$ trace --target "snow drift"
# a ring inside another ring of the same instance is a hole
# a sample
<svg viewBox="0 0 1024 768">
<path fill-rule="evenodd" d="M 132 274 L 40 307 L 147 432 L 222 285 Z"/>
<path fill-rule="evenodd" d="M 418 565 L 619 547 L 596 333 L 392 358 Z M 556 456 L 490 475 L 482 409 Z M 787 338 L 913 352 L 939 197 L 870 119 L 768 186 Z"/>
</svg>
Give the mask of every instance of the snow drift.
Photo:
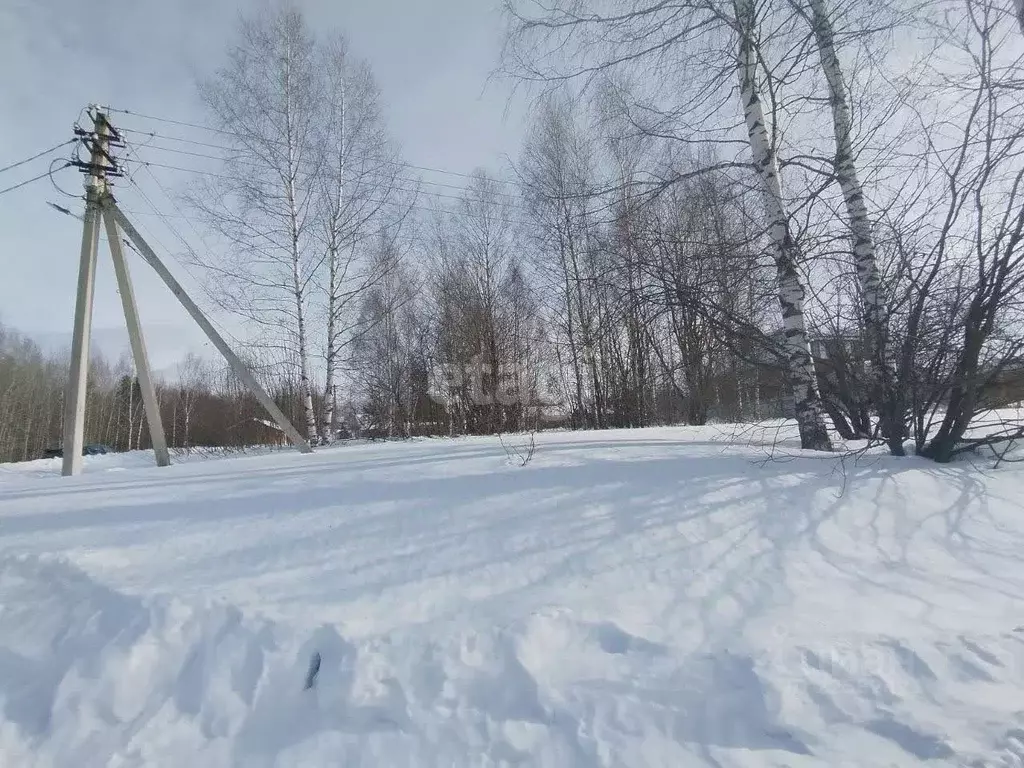
<svg viewBox="0 0 1024 768">
<path fill-rule="evenodd" d="M 0 486 L 0 764 L 15 766 L 705 766 L 936 765 L 1011 768 L 1024 762 L 1023 474 L 875 459 L 862 465 L 807 458 L 765 464 L 759 448 L 725 447 L 698 430 L 657 430 L 600 435 L 546 435 L 528 468 L 509 467 L 493 440 L 438 441 L 202 462 L 164 470 L 136 470 L 59 482 L 33 477 Z"/>
</svg>

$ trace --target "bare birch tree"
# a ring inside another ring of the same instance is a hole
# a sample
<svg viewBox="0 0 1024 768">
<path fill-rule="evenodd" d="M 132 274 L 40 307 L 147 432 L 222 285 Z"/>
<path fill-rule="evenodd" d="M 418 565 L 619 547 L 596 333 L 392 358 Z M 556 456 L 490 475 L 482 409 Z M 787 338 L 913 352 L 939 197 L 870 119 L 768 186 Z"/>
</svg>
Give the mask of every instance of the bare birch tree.
<svg viewBox="0 0 1024 768">
<path fill-rule="evenodd" d="M 865 192 L 858 176 L 853 145 L 853 126 L 849 96 L 837 52 L 831 13 L 824 0 L 808 0 L 810 20 L 828 89 L 833 125 L 835 148 L 834 171 L 843 195 L 848 224 L 852 236 L 854 262 L 859 281 L 863 312 L 863 324 L 868 346 L 873 384 L 870 400 L 877 407 L 888 401 L 888 389 L 892 384 L 886 354 L 886 323 L 873 231 L 867 208 Z M 895 433 L 897 439 L 902 440 L 902 416 L 885 412 L 884 408 L 881 413 L 883 434 Z"/>
<path fill-rule="evenodd" d="M 338 408 L 337 387 L 340 367 L 346 350 L 360 334 L 359 298 L 384 277 L 383 271 L 394 261 L 372 257 L 367 241 L 375 238 L 382 227 L 394 231 L 409 210 L 408 188 L 399 185 L 403 179 L 397 147 L 387 133 L 380 105 L 380 93 L 368 64 L 351 57 L 346 40 L 339 36 L 326 46 L 324 68 L 326 84 L 325 112 L 321 140 L 325 149 L 319 197 L 319 235 L 324 250 L 323 287 L 326 321 L 323 436 L 330 441 L 338 431 Z"/>
<path fill-rule="evenodd" d="M 470 431 L 484 433 L 503 428 L 509 412 L 495 398 L 496 383 L 502 372 L 522 363 L 512 356 L 516 342 L 505 332 L 504 324 L 508 318 L 509 280 L 518 268 L 508 194 L 502 191 L 497 180 L 482 171 L 476 171 L 453 212 L 435 222 L 434 286 L 439 354 L 444 363 L 457 369 L 472 365 L 477 366 L 485 379 L 482 392 L 465 398 L 465 414 Z"/>
<path fill-rule="evenodd" d="M 572 422 L 575 426 L 604 427 L 604 392 L 597 354 L 596 262 L 597 234 L 596 216 L 588 210 L 588 201 L 597 188 L 591 140 L 585 135 L 578 111 L 567 99 L 548 97 L 542 103 L 523 151 L 518 170 L 523 185 L 525 204 L 534 224 L 531 233 L 534 237 L 533 258 L 535 272 L 544 288 L 564 392 L 569 403 Z"/>
<path fill-rule="evenodd" d="M 778 292 L 786 341 L 787 375 L 793 394 L 802 447 L 827 451 L 831 446 L 825 425 L 802 307 L 807 292 L 800 273 L 800 253 L 781 186 L 776 144 L 780 126 L 767 124 L 758 76 L 767 58 L 762 53 L 759 16 L 753 0 L 736 0 L 728 9 L 722 4 L 700 0 L 675 4 L 624 1 L 601 13 L 588 12 L 578 2 L 555 2 L 550 8 L 539 6 L 539 16 L 527 16 L 511 0 L 505 5 L 512 23 L 505 59 L 515 75 L 532 81 L 559 82 L 574 78 L 592 81 L 595 75 L 618 67 L 647 65 L 660 71 L 676 66 L 682 87 L 692 96 L 687 130 L 707 137 L 703 141 L 726 141 L 735 134 L 717 95 L 727 95 L 731 89 L 725 72 L 737 72 L 752 168 L 763 191 L 778 280 Z M 666 129 L 664 133 L 680 136 L 682 131 Z M 680 119 L 681 110 L 669 111 Z"/>
<path fill-rule="evenodd" d="M 416 276 L 405 263 L 393 237 L 380 233 L 373 258 L 387 263 L 376 267 L 381 278 L 360 296 L 361 323 L 365 329 L 352 343 L 355 368 L 355 382 L 366 422 L 366 433 L 371 437 L 411 437 L 414 415 L 420 400 L 426 398 L 426 382 L 417 380 L 416 374 L 424 366 L 420 340 L 424 331 L 424 323 L 418 312 L 418 296 L 416 290 Z"/>
<path fill-rule="evenodd" d="M 762 185 L 775 255 L 780 303 L 789 363 L 787 372 L 794 395 L 794 408 L 800 431 L 802 447 L 829 451 L 831 445 L 824 421 L 804 315 L 803 306 L 806 290 L 799 272 L 800 256 L 799 247 L 791 231 L 790 217 L 782 191 L 777 158 L 762 105 L 758 82 L 757 21 L 754 0 L 737 0 L 734 5 L 737 31 L 739 92 L 752 153 L 754 169 Z"/>
<path fill-rule="evenodd" d="M 917 453 L 943 463 L 979 444 L 1024 437 L 1021 421 L 994 430 L 972 429 L 977 419 L 995 404 L 992 396 L 1006 385 L 1006 376 L 1021 371 L 1024 348 L 1024 130 L 1024 108 L 1020 99 L 1019 76 L 1024 67 L 1017 31 L 999 0 L 952 0 L 940 6 L 941 15 L 933 28 L 945 57 L 924 61 L 929 89 L 906 108 L 922 125 L 921 161 L 913 169 L 916 189 L 897 228 L 900 261 L 894 301 L 899 315 L 898 377 L 902 386 L 892 394 L 894 410 L 908 414 Z"/>
<path fill-rule="evenodd" d="M 224 240 L 226 247 L 217 259 L 203 261 L 221 306 L 261 328 L 262 343 L 278 349 L 283 359 L 294 358 L 298 368 L 307 436 L 314 443 L 318 434 L 311 379 L 310 296 L 320 259 L 314 242 L 315 200 L 322 158 L 316 142 L 324 96 L 316 45 L 299 11 L 280 10 L 242 22 L 238 41 L 229 52 L 227 64 L 201 86 L 201 94 L 216 125 L 234 148 L 225 161 L 225 173 L 207 179 L 188 196 L 207 224 Z"/>
</svg>

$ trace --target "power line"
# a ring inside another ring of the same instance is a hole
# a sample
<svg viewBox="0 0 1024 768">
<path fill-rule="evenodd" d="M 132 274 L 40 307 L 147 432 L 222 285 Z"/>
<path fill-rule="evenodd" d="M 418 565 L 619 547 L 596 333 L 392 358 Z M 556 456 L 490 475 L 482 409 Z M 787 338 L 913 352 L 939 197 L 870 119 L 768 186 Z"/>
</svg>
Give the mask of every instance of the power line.
<svg viewBox="0 0 1024 768">
<path fill-rule="evenodd" d="M 124 133 L 149 137 L 153 139 L 160 139 L 188 144 L 196 146 L 204 147 L 229 151 L 233 151 L 237 148 L 221 144 L 216 144 L 192 139 L 136 129 L 126 128 L 120 129 Z"/>
<path fill-rule="evenodd" d="M 194 259 L 198 259 L 195 251 L 187 241 L 168 219 L 168 216 L 160 211 L 145 192 L 132 178 L 129 181 L 146 203 L 163 222 L 170 232 L 179 239 Z M 175 257 L 172 251 L 158 239 L 150 233 L 154 241 L 190 278 L 199 288 L 201 292 L 208 294 L 204 284 L 185 264 Z M 211 313 L 206 313 L 209 320 L 222 334 L 230 338 L 236 345 L 240 343 L 238 338 L 220 324 Z"/>
<path fill-rule="evenodd" d="M 238 134 L 225 130 L 180 120 L 155 116 L 126 109 L 116 108 L 107 106 L 107 111 L 119 113 L 136 117 L 141 119 L 145 119 L 204 130 L 231 136 L 238 136 Z"/>
<path fill-rule="evenodd" d="M 19 183 L 0 190 L 0 195 L 13 191 L 34 182 L 50 176 L 53 171 L 48 170 L 39 175 L 26 180 Z M 55 170 L 62 170 L 70 166 L 71 162 L 67 162 L 62 167 Z"/>
<path fill-rule="evenodd" d="M 126 109 L 108 107 L 109 111 L 117 112 L 138 118 L 203 130 L 244 140 L 249 137 L 235 132 L 191 122 L 141 113 Z M 141 135 L 171 141 L 175 141 L 235 153 L 239 148 L 150 131 L 128 128 L 120 128 L 121 133 Z M 379 164 L 453 176 L 473 180 L 480 178 L 473 174 L 469 174 L 394 160 L 378 160 Z M 250 181 L 240 177 L 203 170 L 187 168 L 149 161 L 151 165 L 179 171 L 197 173 L 240 181 Z M 144 148 L 193 156 L 206 159 L 223 161 L 224 157 L 148 144 Z M 464 186 L 434 181 L 401 177 L 405 181 L 427 184 L 466 192 L 471 190 Z M 529 185 L 519 181 L 487 177 L 490 182 L 524 190 L 531 189 Z M 506 192 L 491 192 L 493 194 L 515 200 L 519 196 Z M 419 191 L 423 194 L 462 200 L 449 195 Z M 287 142 L 266 139 L 268 143 L 286 146 Z M 505 203 L 510 207 L 526 211 L 523 206 L 512 203 Z M 573 195 L 569 197 L 593 197 L 593 195 Z M 262 168 L 253 162 L 247 164 Z M 353 159 L 369 156 L 359 155 Z M 236 159 L 241 165 L 247 163 Z M 601 209 L 608 209 L 607 204 Z M 413 190 L 398 190 L 409 192 Z"/>
<path fill-rule="evenodd" d="M 228 130 L 183 120 L 158 116 L 121 108 L 107 107 L 108 111 L 116 112 L 144 120 L 148 120 L 206 131 L 243 140 L 250 138 L 243 134 Z M 143 135 L 228 151 L 237 151 L 237 147 L 162 134 L 152 131 L 145 131 L 127 128 L 120 131 Z M 472 180 L 479 178 L 474 175 L 414 164 L 401 161 L 381 161 L 381 163 L 433 173 L 443 174 Z M 151 165 L 185 172 L 200 173 L 212 176 L 244 181 L 250 180 L 209 171 L 183 168 L 167 164 L 151 163 Z M 488 177 L 488 181 L 520 189 L 530 189 L 530 186 L 520 181 Z M 448 186 L 454 189 L 466 190 L 467 188 L 453 185 L 444 185 L 438 182 L 424 181 L 423 183 L 439 186 Z M 611 208 L 614 204 L 608 203 L 595 210 L 583 212 L 588 215 Z M 567 199 L 594 198 L 596 194 L 570 195 Z M 288 143 L 283 141 L 265 140 L 285 147 Z M 437 193 L 421 192 L 421 194 L 429 194 L 438 197 L 452 197 Z M 515 197 L 509 193 L 495 193 L 509 197 Z M 521 206 L 509 205 L 509 207 L 527 210 Z M 175 151 L 165 147 L 152 147 L 169 151 Z M 223 159 L 210 156 L 204 156 L 213 159 Z"/>
<path fill-rule="evenodd" d="M 266 168 L 265 164 L 261 163 L 233 158 L 228 159 L 221 156 L 172 148 L 153 144 L 145 144 L 138 149 L 153 150 L 212 160 L 216 161 L 236 163 L 240 165 L 259 168 Z M 472 190 L 464 185 L 446 183 L 441 181 L 396 175 L 395 179 L 416 184 L 423 184 L 467 192 Z M 382 179 L 386 182 L 390 177 L 379 172 L 370 171 L 356 176 L 356 180 L 366 177 Z M 396 165 L 415 168 L 419 167 L 393 161 L 378 161 L 381 166 L 392 166 Z M 505 192 L 493 192 L 492 194 L 514 200 L 520 199 L 517 194 Z M 203 145 L 230 151 L 237 151 L 231 148 L 205 144 Z M 449 172 L 453 175 L 466 176 L 455 172 Z M 137 133 L 126 129 L 125 133 Z M 156 134 L 142 134 L 141 135 L 153 136 Z M 509 184 L 518 184 L 514 182 L 505 182 Z"/>
<path fill-rule="evenodd" d="M 176 207 L 178 214 L 171 214 L 159 210 L 147 198 L 147 204 L 152 208 L 151 212 L 122 209 L 127 214 L 146 216 L 156 216 L 162 219 L 167 227 L 174 231 L 167 219 L 192 219 Z M 681 246 L 703 245 L 703 241 L 696 240 L 690 241 L 673 238 L 637 236 L 632 237 L 638 242 L 664 246 L 672 245 Z M 454 210 L 412 204 L 407 207 L 417 210 L 442 214 L 463 218 L 479 219 L 480 215 Z M 492 221 L 511 226 L 536 227 L 538 223 L 493 217 Z M 434 244 L 436 241 L 432 237 L 419 235 L 414 236 L 406 232 L 401 238 L 427 244 Z M 175 234 L 189 252 L 195 254 L 194 250 L 179 234 Z M 377 204 L 399 204 L 398 201 L 384 201 L 370 200 L 366 202 Z M 270 239 L 265 233 L 255 232 L 261 237 Z M 140 187 L 136 183 L 136 188 L 144 195 Z"/>
<path fill-rule="evenodd" d="M 200 169 L 183 168 L 183 167 L 152 161 L 143 160 L 136 155 L 135 161 L 142 165 L 204 175 L 216 178 L 221 178 L 238 181 L 249 181 L 241 177 Z"/>
<path fill-rule="evenodd" d="M 203 175 L 242 182 L 250 182 L 250 179 L 239 176 L 201 169 L 189 168 L 142 159 L 137 156 L 135 162 L 148 166 L 183 172 Z M 410 189 L 402 187 L 393 187 L 394 191 L 420 195 L 463 202 L 465 198 L 438 192 Z M 408 207 L 423 210 L 432 210 L 454 215 L 463 215 L 478 218 L 483 218 L 478 214 L 442 209 L 436 209 L 412 204 Z M 377 204 L 403 205 L 399 200 L 383 200 L 367 199 L 366 203 Z M 508 203 L 500 203 L 507 208 L 519 211 L 527 211 L 521 206 Z M 513 222 L 525 225 L 527 222 Z M 512 224 L 512 220 L 507 220 Z"/>
<path fill-rule="evenodd" d="M 109 111 L 116 112 L 142 119 L 157 121 L 211 132 L 240 139 L 246 139 L 245 135 L 230 131 L 190 122 L 155 116 L 136 112 L 129 110 L 110 107 Z M 125 132 L 148 135 L 167 140 L 178 141 L 230 151 L 238 148 L 217 144 L 207 143 L 158 133 L 133 129 L 121 129 Z M 427 172 L 436 173 L 471 179 L 477 178 L 475 175 L 414 164 L 403 161 L 381 161 L 386 164 L 410 168 Z M 519 187 L 521 183 L 506 179 L 488 178 L 491 182 Z M 269 141 L 281 145 L 286 145 L 285 141 Z"/>
<path fill-rule="evenodd" d="M 129 180 L 132 185 L 146 203 L 156 215 L 160 217 L 167 229 L 181 242 L 192 257 L 196 258 L 195 251 L 190 245 L 172 224 L 169 220 L 168 216 L 159 210 L 146 193 L 134 180 Z M 170 254 L 170 249 L 158 242 L 159 246 Z"/>
<path fill-rule="evenodd" d="M 476 219 L 489 219 L 504 225 L 530 227 L 531 223 L 515 219 L 510 219 L 503 217 L 486 217 L 479 214 L 451 209 L 404 203 L 398 200 L 388 199 L 368 199 L 364 202 L 373 205 L 390 205 L 406 207 L 416 210 L 459 217 L 466 217 Z M 193 169 L 187 169 L 138 159 L 135 161 L 145 166 L 152 166 L 188 172 L 204 174 L 234 179 L 242 181 L 241 177 L 236 177 Z M 167 219 L 174 218 L 189 220 L 191 226 L 191 218 L 183 213 L 179 207 L 175 205 L 178 214 L 169 214 L 158 210 L 150 200 L 146 198 L 147 203 L 156 215 L 165 220 L 165 224 L 171 230 L 171 226 Z M 170 200 L 170 196 L 150 170 L 150 175 Z M 178 239 L 182 241 L 188 251 L 195 253 L 193 248 L 178 234 Z M 145 194 L 141 187 L 131 178 L 130 181 L 145 199 Z M 451 199 L 462 200 L 453 196 L 436 193 L 424 193 L 420 194 L 430 194 Z M 144 212 L 125 211 L 129 213 L 148 215 Z M 412 190 L 399 189 L 398 191 L 412 192 Z"/>
<path fill-rule="evenodd" d="M 53 175 L 57 169 L 53 168 L 56 163 L 60 162 L 60 158 L 55 158 L 50 164 L 49 169 L 47 174 L 54 189 L 66 197 L 70 197 L 76 199 L 82 199 L 82 195 L 78 195 L 68 192 L 60 187 L 53 178 Z M 63 167 L 68 167 L 74 163 L 69 162 Z"/>
<path fill-rule="evenodd" d="M 401 200 L 368 198 L 363 202 L 373 205 L 389 205 L 460 218 L 468 218 L 482 221 L 487 220 L 506 225 L 532 228 L 537 226 L 537 222 L 499 216 L 489 216 L 470 211 L 402 202 Z M 139 159 L 136 154 L 136 162 L 146 167 L 150 174 L 159 185 L 156 177 L 148 167 L 155 167 L 246 182 L 251 180 L 236 176 L 198 169 L 193 169 Z M 464 198 L 436 192 L 395 188 L 395 191 L 412 193 L 462 202 Z M 597 209 L 580 212 L 584 216 L 590 216 L 611 208 L 610 204 Z M 528 214 L 528 210 L 521 206 L 502 204 L 505 208 Z M 680 242 L 673 240 L 641 238 L 637 236 L 637 240 L 648 240 L 659 243 Z M 179 207 L 175 205 L 179 215 L 174 217 L 186 219 L 191 218 L 182 213 Z M 592 221 L 593 224 L 610 223 L 608 220 Z M 174 215 L 160 212 L 159 216 L 166 217 Z M 171 198 L 165 189 L 164 194 Z"/>
<path fill-rule="evenodd" d="M 190 227 L 200 241 L 204 243 L 204 238 L 198 231 L 192 221 L 192 217 L 186 216 L 170 193 L 163 185 L 147 165 L 145 169 L 147 173 L 171 204 L 179 216 L 187 221 Z M 195 254 L 194 250 L 190 249 L 195 259 Z"/>
<path fill-rule="evenodd" d="M 150 144 L 130 146 L 130 151 L 158 185 L 162 187 L 151 169 L 158 168 L 243 182 L 252 182 L 251 178 L 204 169 L 190 168 L 141 158 L 138 151 L 142 149 L 163 151 L 217 161 L 224 161 L 224 157 Z M 488 216 L 469 211 L 407 203 L 392 199 L 366 199 L 367 204 L 402 206 L 411 209 L 451 216 L 489 220 L 511 226 L 533 227 L 537 223 L 499 216 Z M 122 127 L 121 132 L 186 143 L 226 151 L 238 151 L 235 147 Z M 130 110 L 111 108 L 111 110 L 136 117 L 190 127 L 245 139 L 239 134 L 190 122 L 137 113 Z M 391 187 L 394 191 L 427 196 L 442 200 L 466 201 L 464 197 L 433 191 L 400 187 Z M 396 161 L 383 161 L 380 163 L 475 179 L 473 175 L 422 166 Z M 473 192 L 464 186 L 431 181 L 424 182 L 406 177 L 397 177 L 402 181 L 416 184 L 424 183 L 466 192 Z M 502 207 L 529 215 L 529 209 L 520 204 L 501 202 Z M 614 205 L 610 203 L 580 214 L 587 216 L 608 210 Z M 176 218 L 186 219 L 192 224 L 190 217 L 184 215 L 164 188 L 164 193 L 172 203 L 179 214 Z M 529 188 L 520 182 L 492 179 L 495 181 L 515 187 Z M 498 196 L 515 199 L 515 194 L 495 192 Z M 158 215 L 165 218 L 172 215 L 156 211 Z M 255 167 L 263 167 L 255 163 L 247 163 Z M 186 243 L 186 248 L 190 251 L 194 250 Z M 245 166 L 245 161 L 235 160 Z"/>
<path fill-rule="evenodd" d="M 190 168 L 143 159 L 134 151 L 134 161 L 145 166 L 196 174 L 246 183 L 252 182 L 251 178 L 204 169 Z M 458 202 L 466 202 L 467 197 L 426 190 L 392 186 L 393 191 L 427 196 L 439 199 L 452 200 Z M 504 202 L 498 204 L 508 209 L 529 214 L 529 210 L 520 203 Z M 442 210 L 441 213 L 481 218 L 485 217 L 463 211 Z M 433 182 L 425 182 L 465 192 L 473 192 L 470 188 Z M 390 204 L 399 205 L 400 201 L 367 199 L 366 202 L 374 204 Z M 595 214 L 610 207 L 610 203 L 596 209 L 583 212 L 587 215 Z M 414 184 L 421 183 L 417 180 L 401 176 L 402 181 Z M 517 199 L 513 195 L 497 192 L 499 197 Z M 410 205 L 412 209 L 437 210 L 416 205 Z M 160 149 L 159 147 L 147 146 L 146 149 Z M 220 159 L 212 156 L 203 156 L 212 159 Z M 511 222 L 525 225 L 525 222 Z"/>
<path fill-rule="evenodd" d="M 51 153 L 64 146 L 74 143 L 76 139 L 72 139 L 61 142 L 54 146 L 39 152 L 27 158 L 0 168 L 0 173 L 8 171 Z"/>
</svg>

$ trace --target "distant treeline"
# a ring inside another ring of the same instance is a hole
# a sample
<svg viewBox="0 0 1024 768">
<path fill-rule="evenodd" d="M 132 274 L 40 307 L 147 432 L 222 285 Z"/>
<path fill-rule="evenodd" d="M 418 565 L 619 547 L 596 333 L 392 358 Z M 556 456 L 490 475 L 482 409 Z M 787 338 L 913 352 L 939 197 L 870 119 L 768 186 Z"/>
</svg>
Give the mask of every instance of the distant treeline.
<svg viewBox="0 0 1024 768">
<path fill-rule="evenodd" d="M 581 427 L 616 427 L 704 421 L 709 415 L 731 420 L 782 415 L 781 382 L 777 373 L 737 364 L 717 378 L 709 388 L 713 392 L 703 412 L 693 413 L 691 403 L 665 378 L 652 377 L 645 392 L 609 390 L 604 422 L 595 424 L 567 404 L 548 400 L 546 406 L 470 402 L 464 386 L 453 394 L 450 379 L 441 378 L 422 361 L 400 377 L 395 402 L 381 406 L 372 388 L 355 403 L 339 404 L 338 431 L 326 440 L 342 436 L 390 437 L 483 434 L 556 426 Z M 172 372 L 173 381 L 159 381 L 156 389 L 169 446 L 180 449 L 282 444 L 283 437 L 254 398 L 226 367 L 190 354 Z M 69 354 L 44 352 L 32 339 L 0 324 L 0 462 L 39 459 L 47 448 L 61 447 Z M 96 353 L 92 354 L 88 384 L 85 442 L 102 444 L 117 451 L 151 448 L 137 377 L 127 354 L 115 363 Z M 264 366 L 250 363 L 283 411 L 298 425 L 303 417 L 303 400 L 298 375 L 287 375 L 288 365 Z M 314 392 L 314 405 L 319 411 L 330 406 L 322 392 Z M 493 394 L 495 383 L 490 373 L 477 386 Z M 545 402 L 543 395 L 532 389 L 526 395 L 535 402 Z"/>
<path fill-rule="evenodd" d="M 265 425 L 267 418 L 257 402 L 234 377 L 199 357 L 189 356 L 178 366 L 175 382 L 161 382 L 157 389 L 167 440 L 172 447 L 183 449 L 202 446 L 238 446 L 280 443 L 281 433 Z M 68 368 L 67 354 L 45 354 L 34 341 L 0 324 L 0 462 L 39 459 L 46 448 L 60 447 L 64 415 L 64 393 Z M 85 443 L 99 443 L 119 451 L 151 447 L 137 380 L 127 357 L 113 364 L 98 353 L 93 355 L 90 368 L 85 434 Z M 289 413 L 295 411 L 298 403 L 292 390 L 280 385 L 271 388 L 276 401 Z"/>
</svg>

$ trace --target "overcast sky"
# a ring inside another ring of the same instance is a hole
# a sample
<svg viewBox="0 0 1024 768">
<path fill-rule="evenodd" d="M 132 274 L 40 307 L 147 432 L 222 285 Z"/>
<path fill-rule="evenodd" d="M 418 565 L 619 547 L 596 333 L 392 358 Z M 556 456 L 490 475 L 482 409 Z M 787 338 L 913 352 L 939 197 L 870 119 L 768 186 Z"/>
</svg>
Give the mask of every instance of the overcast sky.
<svg viewBox="0 0 1024 768">
<path fill-rule="evenodd" d="M 0 168 L 69 137 L 82 108 L 93 102 L 190 122 L 207 121 L 196 97 L 195 78 L 211 73 L 220 63 L 240 13 L 256 3 L 207 0 L 1 0 L 0 17 L 0 102 L 5 106 L 0 133 Z M 509 100 L 508 83 L 486 83 L 498 55 L 501 27 L 495 0 L 307 0 L 299 3 L 314 29 L 339 29 L 346 34 L 355 53 L 371 62 L 387 105 L 389 125 L 409 163 L 465 173 L 479 166 L 496 169 L 517 152 L 522 134 L 522 106 Z M 72 324 L 81 223 L 46 206 L 52 200 L 80 212 L 81 202 L 61 195 L 45 179 L 0 197 L 0 321 L 51 343 L 67 337 Z M 144 264 L 131 261 L 144 325 L 152 329 L 151 351 L 155 368 L 166 367 L 187 350 L 200 347 L 202 335 Z M 107 352 L 118 345 L 123 321 L 105 243 L 101 245 L 94 323 L 98 340 Z M 46 171 L 50 157 L 0 175 L 0 189 Z M 136 220 L 172 251 L 176 241 L 156 216 L 140 214 Z M 147 174 L 135 177 L 159 209 L 173 214 L 171 204 Z M 120 125 L 192 136 L 197 134 L 114 114 Z M 71 169 L 55 175 L 62 188 L 80 194 L 82 177 Z M 126 209 L 145 211 L 133 190 L 123 188 L 117 196 Z M 158 178 L 173 190 L 188 182 L 186 176 L 167 171 Z M 196 284 L 172 263 L 187 288 Z M 173 164 L 195 166 L 179 157 L 164 159 Z"/>
</svg>

